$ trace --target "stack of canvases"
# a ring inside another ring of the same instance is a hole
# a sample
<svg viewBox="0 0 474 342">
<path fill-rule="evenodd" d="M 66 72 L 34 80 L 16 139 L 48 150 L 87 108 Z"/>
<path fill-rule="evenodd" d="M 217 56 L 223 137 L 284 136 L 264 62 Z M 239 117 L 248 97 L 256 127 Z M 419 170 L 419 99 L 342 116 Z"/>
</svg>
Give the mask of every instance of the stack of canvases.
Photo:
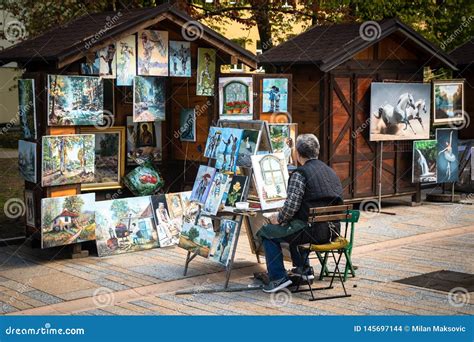
<svg viewBox="0 0 474 342">
<path fill-rule="evenodd" d="M 457 130 L 465 126 L 466 118 L 463 106 L 463 82 L 454 80 L 437 80 L 432 83 L 372 83 L 371 92 L 370 141 L 377 141 L 414 140 L 413 149 L 412 183 L 437 183 L 456 182 L 458 178 L 458 137 Z M 431 110 L 433 106 L 433 125 L 439 125 L 448 124 L 450 128 L 436 129 L 436 140 L 423 140 L 430 138 Z M 433 94 L 434 103 L 431 107 L 431 94 Z"/>
</svg>

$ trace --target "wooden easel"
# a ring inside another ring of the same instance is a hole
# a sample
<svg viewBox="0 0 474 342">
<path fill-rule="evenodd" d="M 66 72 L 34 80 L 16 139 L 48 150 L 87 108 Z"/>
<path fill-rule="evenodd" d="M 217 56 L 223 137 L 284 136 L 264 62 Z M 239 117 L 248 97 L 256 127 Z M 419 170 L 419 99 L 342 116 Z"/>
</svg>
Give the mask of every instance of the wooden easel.
<svg viewBox="0 0 474 342">
<path fill-rule="evenodd" d="M 237 225 L 235 233 L 235 241 L 232 247 L 230 260 L 226 267 L 226 279 L 223 288 L 217 288 L 213 289 L 205 288 L 197 288 L 189 290 L 175 292 L 177 295 L 186 294 L 206 293 L 227 292 L 236 292 L 240 291 L 257 290 L 262 286 L 229 287 L 229 283 L 236 253 L 237 248 L 243 222 L 245 222 L 249 228 L 250 224 L 249 218 L 256 215 L 255 211 L 250 210 L 248 211 L 224 211 L 218 212 L 217 216 L 207 215 L 203 215 L 212 219 L 213 223 L 218 220 L 219 224 L 222 219 L 230 219 L 236 221 Z M 219 120 L 216 126 L 222 127 L 259 130 L 261 133 L 256 145 L 256 149 L 255 153 L 260 152 L 272 152 L 268 126 L 266 121 L 258 120 L 247 121 L 229 120 Z M 247 176 L 247 181 L 243 192 L 242 201 L 248 201 L 250 190 L 253 185 L 252 178 L 253 172 L 251 167 L 239 167 L 243 175 Z M 188 251 L 185 263 L 184 275 L 186 276 L 190 262 L 199 254 L 195 252 Z M 247 231 L 252 250 L 257 250 L 255 242 L 251 236 L 252 233 Z M 208 166 L 212 166 L 216 164 L 213 159 L 209 159 Z M 260 263 L 260 259 L 257 252 L 257 262 Z"/>
</svg>

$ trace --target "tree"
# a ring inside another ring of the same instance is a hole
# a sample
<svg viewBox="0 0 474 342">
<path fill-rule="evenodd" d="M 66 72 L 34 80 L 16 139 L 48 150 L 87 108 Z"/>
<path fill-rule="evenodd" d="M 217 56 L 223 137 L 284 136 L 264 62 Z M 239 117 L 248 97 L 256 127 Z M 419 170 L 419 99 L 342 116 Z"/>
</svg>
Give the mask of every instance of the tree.
<svg viewBox="0 0 474 342">
<path fill-rule="evenodd" d="M 112 216 L 112 217 L 118 221 L 122 219 L 127 217 L 127 216 L 130 211 L 130 209 L 126 200 L 114 200 L 111 206 Z"/>
<path fill-rule="evenodd" d="M 198 229 L 195 228 L 197 227 L 194 227 L 190 228 L 187 235 L 188 235 L 188 238 L 192 241 L 193 241 L 197 238 L 198 238 L 200 234 L 199 233 Z"/>
<path fill-rule="evenodd" d="M 77 196 L 70 196 L 65 198 L 63 205 L 63 209 L 67 209 L 69 211 L 76 213 L 80 213 L 83 205 L 84 205 L 84 201 L 81 197 Z"/>
</svg>

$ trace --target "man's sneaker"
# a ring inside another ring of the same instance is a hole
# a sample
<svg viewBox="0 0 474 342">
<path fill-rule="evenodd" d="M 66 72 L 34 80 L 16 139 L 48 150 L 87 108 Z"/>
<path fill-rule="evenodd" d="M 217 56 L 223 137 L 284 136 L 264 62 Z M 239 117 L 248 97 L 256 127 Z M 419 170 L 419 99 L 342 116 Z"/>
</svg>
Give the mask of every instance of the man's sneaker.
<svg viewBox="0 0 474 342">
<path fill-rule="evenodd" d="M 268 285 L 266 285 L 263 287 L 263 291 L 267 293 L 273 293 L 281 290 L 291 285 L 292 283 L 293 282 L 289 279 L 287 278 L 283 278 L 275 281 L 270 281 Z"/>
<path fill-rule="evenodd" d="M 303 271 L 303 268 L 301 267 L 296 267 L 289 271 L 289 276 L 292 277 L 299 277 L 305 280 L 312 280 L 315 278 L 313 269 L 310 265 L 309 267 L 305 267 Z"/>
</svg>

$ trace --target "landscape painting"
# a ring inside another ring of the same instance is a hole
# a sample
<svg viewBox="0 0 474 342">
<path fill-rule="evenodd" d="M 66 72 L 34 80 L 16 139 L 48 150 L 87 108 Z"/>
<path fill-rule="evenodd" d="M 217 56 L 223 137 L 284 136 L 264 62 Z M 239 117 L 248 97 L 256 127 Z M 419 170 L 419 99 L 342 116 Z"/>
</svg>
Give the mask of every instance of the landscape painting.
<svg viewBox="0 0 474 342">
<path fill-rule="evenodd" d="M 412 183 L 428 183 L 437 181 L 437 164 L 436 166 L 437 158 L 437 140 L 420 140 L 418 141 L 414 141 L 413 146 L 413 155 L 412 178 Z"/>
<path fill-rule="evenodd" d="M 253 83 L 251 77 L 221 77 L 219 80 L 219 95 L 220 117 L 221 119 L 244 120 L 252 120 L 253 116 Z"/>
<path fill-rule="evenodd" d="M 219 231 L 214 238 L 211 246 L 210 255 L 210 259 L 219 263 L 225 266 L 227 266 L 232 256 L 232 250 L 234 246 L 235 242 L 236 234 L 237 222 L 232 220 L 225 219 L 220 221 L 220 226 Z"/>
<path fill-rule="evenodd" d="M 96 227 L 95 222 L 95 193 L 88 193 L 71 196 L 44 198 L 41 201 L 41 248 L 47 248 L 72 244 L 96 239 L 95 232 Z"/>
<path fill-rule="evenodd" d="M 24 198 L 25 196 L 25 206 L 26 210 L 25 213 L 26 219 L 26 223 L 27 225 L 32 227 L 36 227 L 36 217 L 35 198 L 34 191 L 25 189 Z"/>
<path fill-rule="evenodd" d="M 237 166 L 251 167 L 251 155 L 256 154 L 261 132 L 260 130 L 243 129 L 242 136 L 238 155 L 237 160 Z"/>
<path fill-rule="evenodd" d="M 27 181 L 33 183 L 37 183 L 37 162 L 36 143 L 34 143 L 22 140 L 18 140 L 18 163 L 20 175 Z"/>
<path fill-rule="evenodd" d="M 196 95 L 201 96 L 214 96 L 215 89 L 216 67 L 216 52 L 214 49 L 204 48 L 198 48 L 197 76 Z"/>
<path fill-rule="evenodd" d="M 205 258 L 209 257 L 211 246 L 216 234 L 213 229 L 207 229 L 198 224 L 189 223 L 185 223 L 181 232 L 179 240 L 179 247 L 183 248 L 191 252 L 201 256 Z"/>
<path fill-rule="evenodd" d="M 219 172 L 217 172 L 214 177 L 212 181 L 210 189 L 203 208 L 203 213 L 211 215 L 216 215 L 219 209 L 229 181 L 230 181 L 229 175 Z"/>
<path fill-rule="evenodd" d="M 461 123 L 465 121 L 464 112 L 464 83 L 461 81 L 434 81 L 433 84 L 434 112 L 434 124 Z"/>
<path fill-rule="evenodd" d="M 437 151 L 437 183 L 453 183 L 459 181 L 459 163 L 458 140 L 458 131 L 454 129 L 436 129 Z"/>
<path fill-rule="evenodd" d="M 115 79 L 116 77 L 117 62 L 116 45 L 114 44 L 109 44 L 108 46 L 98 51 L 99 63 L 99 75 L 103 78 L 110 78 Z"/>
<path fill-rule="evenodd" d="M 274 153 L 283 152 L 287 161 L 287 163 L 295 165 L 294 155 L 295 147 L 297 132 L 297 124 L 269 124 L 270 139 L 272 147 Z"/>
<path fill-rule="evenodd" d="M 264 78 L 262 81 L 262 93 L 260 99 L 261 105 L 261 109 L 262 113 L 273 113 L 288 112 L 288 78 Z"/>
<path fill-rule="evenodd" d="M 123 179 L 124 183 L 130 190 L 135 196 L 145 196 L 153 194 L 164 186 L 164 182 L 158 171 L 155 169 L 151 163 L 146 163 L 137 167 L 128 173 Z"/>
<path fill-rule="evenodd" d="M 262 210 L 274 209 L 282 207 L 287 196 L 287 186 L 289 177 L 286 159 L 283 153 L 274 153 L 272 154 L 258 155 L 252 156 L 252 164 L 254 172 L 257 191 L 259 197 Z"/>
<path fill-rule="evenodd" d="M 235 172 L 237 164 L 237 159 L 242 138 L 243 130 L 234 128 L 218 127 L 210 127 L 209 133 L 204 154 L 204 157 L 216 159 L 216 168 L 224 172 Z"/>
<path fill-rule="evenodd" d="M 135 76 L 133 86 L 134 90 L 133 103 L 133 121 L 138 122 L 165 121 L 165 103 L 166 99 L 165 90 L 165 78 Z"/>
<path fill-rule="evenodd" d="M 196 114 L 194 108 L 183 108 L 180 112 L 180 133 L 179 131 L 181 141 L 194 142 L 196 141 Z"/>
<path fill-rule="evenodd" d="M 83 184 L 80 189 L 87 190 L 112 189 L 121 188 L 121 179 L 123 175 L 125 167 L 125 128 L 123 127 L 114 126 L 114 127 L 105 129 L 89 128 L 80 129 L 80 133 L 93 133 L 95 137 L 95 164 L 94 181 L 91 183 Z"/>
<path fill-rule="evenodd" d="M 242 201 L 248 177 L 241 175 L 234 175 L 226 192 L 223 199 L 225 206 L 231 207 L 235 207 L 235 203 Z"/>
<path fill-rule="evenodd" d="M 22 134 L 23 139 L 37 139 L 36 122 L 36 115 L 35 94 L 34 79 L 19 79 L 18 82 L 19 106 L 20 126 L 21 126 Z"/>
<path fill-rule="evenodd" d="M 55 126 L 98 125 L 103 124 L 103 85 L 102 80 L 98 77 L 86 76 L 48 75 L 48 126 Z"/>
<path fill-rule="evenodd" d="M 98 254 L 100 257 L 120 254 L 154 248 L 158 247 L 158 237 L 155 225 L 150 197 L 144 196 L 142 197 L 135 197 L 96 202 L 96 241 Z"/>
<path fill-rule="evenodd" d="M 172 218 L 169 213 L 166 199 L 166 195 L 157 195 L 151 197 L 153 210 L 155 217 L 156 226 L 159 240 L 159 246 L 164 247 L 173 245 L 178 244 L 182 223 L 182 217 L 176 217 Z"/>
<path fill-rule="evenodd" d="M 145 30 L 138 33 L 138 74 L 145 76 L 168 76 L 168 32 L 166 31 Z"/>
<path fill-rule="evenodd" d="M 135 47 L 136 37 L 135 35 L 131 35 L 127 37 L 122 39 L 117 42 L 117 86 L 133 86 L 133 79 L 136 74 L 136 51 Z"/>
<path fill-rule="evenodd" d="M 170 76 L 177 77 L 191 77 L 191 55 L 190 42 L 180 41 L 169 41 L 169 72 Z"/>
<path fill-rule="evenodd" d="M 192 192 L 190 199 L 199 203 L 204 204 L 209 192 L 214 177 L 216 172 L 216 169 L 210 166 L 200 165 L 198 171 L 193 187 Z"/>
<path fill-rule="evenodd" d="M 70 184 L 94 182 L 95 176 L 95 136 L 92 134 L 76 134 L 72 135 L 42 136 L 42 187 Z"/>
<path fill-rule="evenodd" d="M 429 139 L 431 104 L 431 85 L 426 83 L 388 83 L 372 82 L 371 87 L 370 116 L 370 141 L 422 140 Z"/>
</svg>

